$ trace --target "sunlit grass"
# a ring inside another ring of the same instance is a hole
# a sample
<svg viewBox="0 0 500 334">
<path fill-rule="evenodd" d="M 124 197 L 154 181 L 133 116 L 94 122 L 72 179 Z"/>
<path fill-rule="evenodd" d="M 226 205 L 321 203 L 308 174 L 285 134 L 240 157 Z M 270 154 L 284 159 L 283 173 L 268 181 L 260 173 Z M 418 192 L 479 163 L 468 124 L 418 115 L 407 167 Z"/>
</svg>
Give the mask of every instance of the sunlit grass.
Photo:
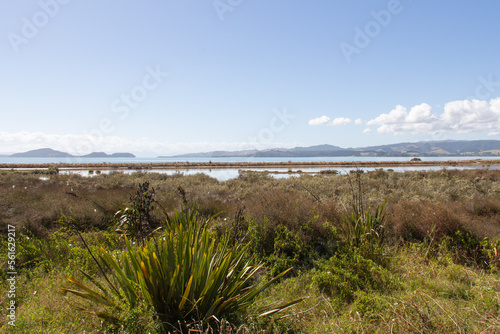
<svg viewBox="0 0 500 334">
<path fill-rule="evenodd" d="M 211 237 L 219 238 L 226 232 L 230 234 L 229 245 L 251 241 L 252 255 L 266 264 L 268 272 L 277 271 L 293 263 L 293 275 L 274 284 L 244 311 L 239 313 L 237 323 L 215 322 L 209 326 L 225 333 L 462 333 L 500 333 L 500 278 L 498 274 L 500 251 L 500 172 L 480 170 L 468 171 L 447 171 L 427 172 L 398 173 L 378 171 L 361 175 L 364 208 L 372 213 L 385 201 L 384 238 L 375 258 L 358 247 L 348 247 L 349 243 L 342 231 L 343 217 L 352 213 L 352 189 L 345 175 L 307 175 L 278 180 L 269 176 L 249 175 L 223 182 L 203 175 L 182 176 L 147 173 L 96 175 L 90 178 L 73 175 L 51 175 L 49 180 L 41 180 L 39 175 L 24 175 L 14 172 L 0 172 L 0 229 L 6 232 L 7 224 L 16 225 L 19 264 L 16 333 L 63 333 L 68 332 L 105 333 L 161 333 L 161 326 L 151 309 L 143 305 L 118 312 L 125 327 L 113 327 L 92 316 L 75 311 L 76 298 L 57 291 L 60 286 L 69 287 L 64 276 L 84 279 L 78 268 L 90 273 L 102 285 L 105 280 L 75 230 L 79 230 L 95 255 L 101 245 L 113 255 L 125 250 L 124 238 L 116 232 L 117 222 L 114 215 L 135 192 L 139 183 L 148 182 L 156 190 L 156 200 L 171 216 L 183 203 L 182 189 L 188 205 L 197 204 L 200 217 L 205 219 L 219 212 L 210 231 Z M 266 318 L 257 316 L 265 305 L 274 305 L 304 297 L 302 302 Z M 351 280 L 350 290 L 342 290 L 338 279 Z M 6 254 L 0 254 L 0 260 L 5 264 Z M 7 300 L 2 289 L 2 304 Z M 70 225 L 70 216 L 77 226 Z M 1 331 L 7 330 L 3 321 Z M 162 218 L 160 210 L 155 217 Z M 328 284 L 335 284 L 329 291 Z"/>
</svg>

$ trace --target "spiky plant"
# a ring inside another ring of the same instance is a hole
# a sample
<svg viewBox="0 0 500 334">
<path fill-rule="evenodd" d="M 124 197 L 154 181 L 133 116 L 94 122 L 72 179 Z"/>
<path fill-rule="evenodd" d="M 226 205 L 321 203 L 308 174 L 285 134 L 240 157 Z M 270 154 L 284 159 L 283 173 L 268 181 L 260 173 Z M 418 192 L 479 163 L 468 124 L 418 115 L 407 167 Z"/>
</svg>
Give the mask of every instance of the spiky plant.
<svg viewBox="0 0 500 334">
<path fill-rule="evenodd" d="M 385 217 L 384 207 L 385 203 L 376 206 L 375 214 L 372 215 L 369 210 L 365 210 L 363 195 L 362 170 L 354 170 L 350 172 L 355 175 L 354 182 L 348 173 L 348 179 L 352 194 L 352 206 L 353 210 L 351 215 L 343 214 L 343 223 L 342 227 L 344 238 L 348 245 L 351 249 L 358 248 L 363 248 L 371 252 L 382 243 L 384 228 L 383 222 Z"/>
<path fill-rule="evenodd" d="M 213 319 L 230 318 L 250 305 L 255 297 L 275 281 L 286 274 L 288 270 L 268 281 L 257 282 L 255 276 L 262 268 L 262 264 L 252 265 L 255 260 L 249 253 L 249 244 L 229 246 L 228 237 L 218 242 L 210 236 L 211 221 L 204 221 L 192 210 L 185 210 L 181 213 L 176 212 L 173 218 L 167 222 L 165 231 L 162 235 L 146 240 L 143 246 L 133 244 L 126 238 L 126 250 L 114 257 L 101 247 L 99 258 L 111 276 L 104 284 L 99 284 L 87 274 L 84 275 L 95 284 L 92 288 L 72 278 L 67 279 L 80 290 L 63 288 L 62 290 L 72 293 L 86 300 L 94 302 L 109 310 L 108 312 L 95 312 L 81 307 L 81 310 L 111 321 L 121 321 L 112 313 L 127 308 L 133 308 L 143 301 L 153 309 L 167 332 L 176 329 L 184 330 L 190 322 L 200 322 L 208 325 Z"/>
<path fill-rule="evenodd" d="M 362 211 L 353 203 L 353 213 L 350 215 L 343 215 L 343 226 L 345 238 L 349 246 L 358 248 L 359 247 L 364 246 L 370 249 L 381 245 L 383 234 L 383 221 L 385 217 L 384 206 L 385 208 L 385 203 L 378 205 L 373 216 L 368 210 Z"/>
</svg>

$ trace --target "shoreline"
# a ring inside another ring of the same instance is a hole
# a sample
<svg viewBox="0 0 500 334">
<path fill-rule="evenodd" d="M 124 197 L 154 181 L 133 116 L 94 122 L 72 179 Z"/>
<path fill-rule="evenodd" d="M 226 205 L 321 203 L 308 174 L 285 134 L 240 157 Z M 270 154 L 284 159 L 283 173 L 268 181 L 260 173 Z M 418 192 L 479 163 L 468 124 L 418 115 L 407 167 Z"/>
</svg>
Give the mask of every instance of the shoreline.
<svg viewBox="0 0 500 334">
<path fill-rule="evenodd" d="M 49 163 L 35 164 L 31 163 L 21 164 L 0 164 L 0 170 L 33 169 L 46 169 L 52 167 L 65 170 L 92 169 L 97 170 L 143 170 L 166 169 L 214 169 L 269 168 L 306 168 L 316 167 L 325 168 L 334 167 L 338 168 L 375 167 L 403 167 L 412 166 L 416 167 L 435 166 L 477 166 L 500 165 L 500 160 L 492 160 L 474 159 L 472 160 L 423 161 L 351 161 L 329 162 L 325 161 L 311 162 L 294 162 L 290 161 L 286 162 L 165 162 L 143 163 Z"/>
</svg>

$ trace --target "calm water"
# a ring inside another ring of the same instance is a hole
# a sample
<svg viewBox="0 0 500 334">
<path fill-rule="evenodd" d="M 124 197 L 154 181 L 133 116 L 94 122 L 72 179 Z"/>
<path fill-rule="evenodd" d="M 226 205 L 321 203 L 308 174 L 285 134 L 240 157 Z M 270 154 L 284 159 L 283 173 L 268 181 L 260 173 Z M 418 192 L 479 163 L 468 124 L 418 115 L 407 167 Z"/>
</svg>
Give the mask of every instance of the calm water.
<svg viewBox="0 0 500 334">
<path fill-rule="evenodd" d="M 168 169 L 141 170 L 141 172 L 148 173 L 158 173 L 170 175 L 178 174 L 187 175 L 192 175 L 200 173 L 208 175 L 221 181 L 226 181 L 238 177 L 241 171 L 234 168 L 225 168 L 223 169 L 180 169 L 176 170 Z M 304 174 L 314 174 L 318 173 L 322 170 L 329 169 L 324 167 L 322 168 L 300 168 L 301 172 L 297 171 L 300 169 L 292 169 L 292 173 L 288 173 L 289 168 L 271 168 L 263 169 L 252 168 L 244 169 L 244 171 L 253 171 L 262 172 L 267 170 L 272 177 L 279 178 L 297 177 Z M 436 171 L 444 169 L 473 169 L 484 168 L 481 166 L 475 167 L 465 166 L 467 167 L 434 166 L 428 166 L 424 167 L 385 167 L 380 169 L 386 170 L 390 169 L 395 172 L 416 171 Z M 94 173 L 90 174 L 88 170 L 62 170 L 59 174 L 79 174 L 83 176 L 92 176 L 99 175 Z M 137 172 L 139 170 L 103 170 L 101 174 L 118 173 L 122 173 L 129 174 Z M 345 168 L 336 170 L 341 174 L 345 174 L 354 168 Z M 366 167 L 368 168 L 361 168 L 366 172 L 373 171 L 380 168 Z M 500 166 L 493 166 L 489 169 L 500 169 Z"/>
<path fill-rule="evenodd" d="M 73 158 L 69 159 L 65 158 L 20 158 L 0 157 L 0 163 L 14 164 L 25 163 L 33 164 L 52 163 L 142 163 L 169 162 L 233 162 L 305 162 L 309 161 L 346 162 L 358 161 L 362 162 L 373 161 L 379 162 L 388 161 L 409 161 L 411 157 L 326 157 L 304 158 L 200 158 L 196 157 L 190 158 L 114 158 L 110 159 L 100 158 Z M 222 181 L 238 177 L 241 172 L 235 168 L 211 169 L 184 169 L 180 168 L 175 170 L 169 169 L 165 169 L 141 170 L 146 173 L 150 172 L 161 173 L 171 175 L 178 173 L 185 175 L 190 175 L 199 173 L 203 173 Z M 444 168 L 451 169 L 469 169 L 484 168 L 480 163 L 478 166 L 456 167 L 447 166 L 403 167 L 383 167 L 384 170 L 391 169 L 396 172 L 415 171 L 427 171 L 440 170 Z M 243 170 L 257 171 L 261 172 L 266 170 L 270 172 L 280 172 L 276 174 L 271 173 L 272 177 L 283 178 L 297 176 L 301 175 L 297 168 L 293 168 L 291 173 L 285 173 L 290 169 L 286 167 L 284 168 L 246 168 Z M 475 159 L 492 160 L 500 160 L 500 157 L 421 157 L 423 161 L 473 160 Z M 80 170 L 61 170 L 60 174 L 79 174 L 85 176 L 93 176 L 98 174 L 90 173 L 88 169 Z M 309 168 L 299 168 L 304 173 L 318 173 L 322 170 L 336 168 L 316 167 Z M 120 172 L 123 173 L 134 173 L 138 170 L 102 170 L 103 174 Z M 353 168 L 338 168 L 338 172 L 342 174 L 347 173 Z M 365 167 L 363 171 L 372 171 L 378 169 L 373 167 Z M 493 166 L 489 169 L 500 169 L 500 166 Z"/>
</svg>

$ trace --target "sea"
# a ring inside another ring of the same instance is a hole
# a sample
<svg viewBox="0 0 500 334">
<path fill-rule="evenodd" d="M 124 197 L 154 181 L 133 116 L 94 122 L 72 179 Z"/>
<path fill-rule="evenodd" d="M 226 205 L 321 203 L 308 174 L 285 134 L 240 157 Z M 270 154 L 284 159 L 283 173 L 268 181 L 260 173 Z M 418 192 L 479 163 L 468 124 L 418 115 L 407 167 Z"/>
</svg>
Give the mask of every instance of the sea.
<svg viewBox="0 0 500 334">
<path fill-rule="evenodd" d="M 75 157 L 67 158 L 24 158 L 0 157 L 0 164 L 37 164 L 60 163 L 154 163 L 177 162 L 210 162 L 214 163 L 221 162 L 359 162 L 408 161 L 414 157 L 289 157 L 285 158 L 259 157 L 186 157 L 144 158 L 140 157 L 132 158 L 79 158 Z M 194 168 L 190 169 L 164 169 L 140 170 L 146 173 L 151 172 L 169 174 L 179 174 L 188 175 L 202 173 L 223 181 L 238 177 L 239 175 L 248 171 L 267 171 L 272 176 L 276 178 L 296 177 L 305 174 L 315 174 L 326 169 L 325 167 L 304 167 L 291 169 L 287 167 L 271 167 L 267 168 L 247 168 L 243 169 L 230 168 L 198 169 Z M 395 172 L 416 171 L 428 171 L 445 169 L 476 169 L 481 168 L 500 169 L 500 165 L 486 166 L 480 163 L 474 166 L 447 166 L 444 162 L 449 161 L 472 160 L 500 160 L 500 156 L 461 156 L 451 157 L 418 157 L 423 161 L 444 161 L 442 166 L 414 166 L 392 167 L 382 167 L 383 170 L 391 170 Z M 97 173 L 93 170 L 85 169 L 61 169 L 60 174 L 78 174 L 91 177 L 103 173 L 133 173 L 139 171 L 134 169 L 118 170 L 103 170 Z M 362 169 L 367 172 L 376 170 L 381 167 L 363 167 Z M 349 173 L 352 168 L 336 170 L 339 174 Z"/>
</svg>

